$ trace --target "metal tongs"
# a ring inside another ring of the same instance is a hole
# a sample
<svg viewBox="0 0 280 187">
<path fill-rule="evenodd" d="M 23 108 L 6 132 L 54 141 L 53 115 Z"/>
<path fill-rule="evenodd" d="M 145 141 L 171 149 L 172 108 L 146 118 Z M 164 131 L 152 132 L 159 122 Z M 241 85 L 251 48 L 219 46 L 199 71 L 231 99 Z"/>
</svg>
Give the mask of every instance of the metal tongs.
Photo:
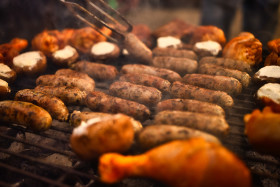
<svg viewBox="0 0 280 187">
<path fill-rule="evenodd" d="M 129 55 L 134 57 L 138 60 L 149 64 L 152 60 L 152 53 L 150 49 L 136 36 L 131 32 L 133 28 L 126 18 L 125 18 L 116 10 L 110 7 L 107 3 L 102 0 L 59 0 L 67 6 L 70 11 L 72 11 L 75 16 L 90 26 L 98 32 L 104 36 L 110 41 L 114 42 L 120 45 L 128 51 Z M 112 36 L 107 35 L 103 33 L 99 27 L 104 26 L 112 31 Z"/>
</svg>

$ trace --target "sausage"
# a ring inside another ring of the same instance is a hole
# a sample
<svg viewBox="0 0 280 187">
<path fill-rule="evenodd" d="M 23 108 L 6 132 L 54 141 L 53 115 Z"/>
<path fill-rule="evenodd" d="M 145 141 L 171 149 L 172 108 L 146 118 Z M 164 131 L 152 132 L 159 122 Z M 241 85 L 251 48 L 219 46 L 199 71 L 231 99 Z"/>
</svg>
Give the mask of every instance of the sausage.
<svg viewBox="0 0 280 187">
<path fill-rule="evenodd" d="M 19 90 L 15 95 L 15 100 L 22 101 L 24 101 L 32 103 L 41 107 L 48 111 L 53 118 L 58 120 L 61 121 L 67 121 L 68 119 L 69 113 L 67 108 L 63 102 L 63 101 L 58 98 L 54 96 L 52 96 L 42 92 L 29 89 Z"/>
<path fill-rule="evenodd" d="M 93 80 L 92 78 L 88 76 L 88 74 L 81 72 L 70 69 L 60 69 L 56 71 L 55 74 L 56 75 L 60 75 L 70 77 L 75 77 L 87 80 L 88 82 L 92 82 Z"/>
<path fill-rule="evenodd" d="M 186 58 L 181 58 L 166 56 L 163 56 L 159 57 L 154 57 L 153 62 L 152 60 L 152 65 L 156 67 L 169 69 L 174 71 L 180 74 L 193 73 L 197 71 L 198 65 L 197 61 L 195 60 L 190 59 Z"/>
<path fill-rule="evenodd" d="M 153 52 L 152 50 L 154 56 L 169 56 L 173 57 L 186 58 L 194 60 L 197 60 L 198 58 L 195 52 L 191 50 L 187 50 L 171 48 L 161 48 L 157 47 L 153 49 Z"/>
<path fill-rule="evenodd" d="M 243 87 L 248 87 L 251 81 L 251 78 L 249 74 L 248 73 L 237 70 L 236 70 L 225 68 L 224 67 L 212 64 L 201 64 L 198 69 L 198 73 L 204 74 L 215 75 L 226 76 L 235 78 L 240 81 Z"/>
<path fill-rule="evenodd" d="M 50 95 L 55 96 L 62 100 L 66 105 L 83 105 L 85 101 L 86 95 L 87 95 L 85 91 L 81 91 L 79 88 L 75 87 L 71 87 L 63 86 L 59 87 L 47 86 L 38 86 L 34 88 L 37 91 L 41 91 Z"/>
<path fill-rule="evenodd" d="M 36 80 L 36 85 L 49 86 L 59 87 L 60 86 L 67 86 L 76 87 L 83 91 L 90 92 L 90 91 L 94 91 L 95 85 L 95 81 L 93 80 L 90 81 L 88 80 L 76 77 L 72 76 L 74 77 L 59 75 L 40 75 Z"/>
<path fill-rule="evenodd" d="M 91 110 L 96 111 L 112 113 L 123 113 L 132 117 L 139 120 L 146 120 L 150 115 L 150 111 L 145 105 L 137 103 L 138 102 L 131 101 L 116 97 L 111 96 L 104 93 L 103 92 L 93 91 L 88 94 L 86 98 L 86 104 Z"/>
<path fill-rule="evenodd" d="M 145 86 L 157 88 L 159 90 L 163 92 L 169 92 L 171 84 L 169 81 L 156 76 L 145 74 L 133 73 L 135 74 L 129 73 L 127 74 L 123 74 L 125 75 L 120 76 L 119 80 L 122 81 L 130 82 L 136 84 L 144 85 Z"/>
<path fill-rule="evenodd" d="M 185 111 L 203 113 L 213 115 L 225 116 L 225 112 L 224 109 L 217 105 L 212 103 L 204 102 L 196 100 L 188 99 L 168 99 L 158 103 L 156 107 L 156 111 L 159 112 L 166 110 L 174 110 Z"/>
<path fill-rule="evenodd" d="M 156 88 L 139 85 L 134 84 L 132 83 L 119 81 L 112 84 L 111 84 L 109 88 L 109 92 L 110 94 L 121 98 L 130 100 L 138 102 L 144 104 L 148 105 L 152 105 L 157 103 L 161 100 L 162 96 L 162 93 L 157 89 Z"/>
<path fill-rule="evenodd" d="M 79 61 L 71 66 L 71 69 L 88 74 L 91 78 L 101 80 L 114 80 L 118 74 L 118 70 L 114 66 L 97 63 L 86 61 Z"/>
<path fill-rule="evenodd" d="M 128 73 L 132 73 L 132 74 L 136 73 L 143 74 L 147 74 L 157 76 L 167 80 L 171 82 L 177 81 L 181 80 L 181 76 L 177 73 L 171 70 L 166 69 L 162 68 L 159 68 L 145 65 L 137 64 L 126 64 L 128 65 L 124 65 L 121 69 L 121 73 L 125 73 L 124 74 Z"/>
<path fill-rule="evenodd" d="M 209 142 L 214 142 L 220 144 L 220 141 L 214 136 L 210 134 L 201 131 L 186 127 L 164 124 L 166 125 L 157 124 L 155 125 L 151 125 L 144 128 L 139 134 L 137 138 L 137 142 L 140 146 L 141 148 L 145 150 L 150 149 L 152 148 L 174 140 L 185 140 L 193 138 L 202 138 Z"/>
<path fill-rule="evenodd" d="M 125 35 L 124 44 L 125 49 L 128 51 L 129 55 L 133 56 L 136 60 L 149 64 L 152 60 L 152 52 L 137 36 L 132 33 L 129 33 Z"/>
<path fill-rule="evenodd" d="M 202 57 L 204 58 L 200 59 L 199 64 L 200 65 L 207 63 L 208 64 L 218 65 L 221 66 L 225 68 L 238 70 L 243 72 L 252 73 L 252 69 L 249 64 L 244 62 L 240 60 L 237 60 L 229 58 L 219 57 L 220 58 L 212 57 Z"/>
<path fill-rule="evenodd" d="M 163 111 L 156 114 L 155 117 L 154 123 L 157 124 L 170 124 L 180 126 L 184 126 L 195 129 L 203 131 L 219 136 L 223 136 L 227 134 L 229 130 L 229 126 L 223 116 L 217 116 L 198 113 L 196 113 L 185 111 Z"/>
<path fill-rule="evenodd" d="M 17 124 L 26 126 L 26 127 L 36 131 L 42 131 L 46 130 L 50 127 L 52 123 L 52 119 L 50 115 L 47 111 L 42 108 L 38 106 L 28 102 L 18 101 L 5 100 L 0 102 L 0 117 L 1 121 L 11 123 L 15 123 Z"/>
<path fill-rule="evenodd" d="M 184 83 L 192 85 L 209 89 L 214 90 L 218 90 L 223 91 L 231 95 L 238 94 L 240 94 L 242 90 L 242 86 L 240 82 L 236 79 L 231 77 L 221 76 L 215 75 L 195 74 L 187 74 L 183 77 L 183 81 Z"/>
<path fill-rule="evenodd" d="M 224 108 L 228 108 L 233 106 L 234 102 L 231 96 L 226 93 L 222 91 L 220 91 L 210 90 L 205 88 L 201 88 L 196 86 L 185 84 L 182 83 L 177 81 L 172 84 L 170 93 L 172 97 L 177 98 L 188 99 L 192 99 L 213 103 L 219 105 Z"/>
<path fill-rule="evenodd" d="M 85 111 L 83 112 L 75 110 L 71 113 L 69 121 L 71 125 L 75 127 L 80 126 L 82 121 L 87 122 L 89 120 L 96 118 L 112 116 L 112 114 L 100 112 L 89 112 Z M 131 121 L 133 125 L 133 127 L 136 133 L 140 132 L 140 131 L 142 128 L 142 124 L 138 121 L 137 121 L 132 118 L 131 117 Z"/>
</svg>

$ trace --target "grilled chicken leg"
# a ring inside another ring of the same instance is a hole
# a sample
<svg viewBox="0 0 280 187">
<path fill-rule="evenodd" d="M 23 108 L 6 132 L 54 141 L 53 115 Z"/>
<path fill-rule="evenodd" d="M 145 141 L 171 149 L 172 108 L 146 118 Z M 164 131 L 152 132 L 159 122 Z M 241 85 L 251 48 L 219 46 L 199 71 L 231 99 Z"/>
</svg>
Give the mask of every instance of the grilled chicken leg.
<svg viewBox="0 0 280 187">
<path fill-rule="evenodd" d="M 134 156 L 125 156 L 115 153 L 108 153 L 100 157 L 99 164 L 99 170 L 102 182 L 111 183 L 116 182 L 126 177 L 130 177 L 134 176 L 139 177 L 148 177 L 165 183 L 174 187 L 181 187 L 212 186 L 223 186 L 246 187 L 251 185 L 250 173 L 244 164 L 234 155 L 222 146 L 215 143 L 209 143 L 202 139 L 195 138 L 188 141 L 174 141 L 155 148 L 143 154 Z"/>
</svg>

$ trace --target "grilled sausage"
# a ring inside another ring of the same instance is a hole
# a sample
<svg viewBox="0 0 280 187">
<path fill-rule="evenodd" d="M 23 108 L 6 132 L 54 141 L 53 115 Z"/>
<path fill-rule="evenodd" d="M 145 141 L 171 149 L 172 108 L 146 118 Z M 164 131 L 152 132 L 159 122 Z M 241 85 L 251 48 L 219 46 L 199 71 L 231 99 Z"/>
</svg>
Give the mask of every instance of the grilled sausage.
<svg viewBox="0 0 280 187">
<path fill-rule="evenodd" d="M 93 79 L 92 78 L 88 76 L 88 74 L 81 72 L 70 69 L 60 69 L 56 71 L 55 74 L 56 75 L 60 75 L 70 77 L 75 77 L 87 80 L 89 82 L 93 82 Z"/>
<path fill-rule="evenodd" d="M 244 72 L 251 73 L 252 71 L 252 69 L 249 64 L 239 60 L 235 60 L 230 58 L 226 58 L 220 57 L 221 58 L 211 57 L 204 57 L 199 61 L 199 65 L 206 64 L 204 63 L 218 65 L 229 69 L 233 69 L 238 70 Z"/>
<path fill-rule="evenodd" d="M 73 77 L 61 75 L 41 75 L 43 76 L 39 76 L 36 80 L 36 85 L 47 86 L 52 86 L 56 87 L 63 86 L 67 86 L 76 87 L 83 91 L 90 92 L 90 91 L 94 91 L 95 86 L 95 82 L 96 81 L 92 80 L 91 81 L 77 77 Z"/>
<path fill-rule="evenodd" d="M 10 123 L 14 123 L 25 126 L 32 129 L 32 130 L 41 131 L 46 130 L 50 127 L 52 123 L 52 119 L 50 115 L 47 111 L 40 107 L 28 102 L 16 101 L 6 100 L 0 102 L 0 117 L 1 121 L 2 121 Z"/>
<path fill-rule="evenodd" d="M 183 77 L 183 81 L 184 83 L 192 85 L 209 89 L 214 90 L 218 90 L 223 91 L 231 95 L 238 94 L 240 94 L 242 90 L 242 86 L 240 82 L 236 79 L 231 77 L 221 76 L 215 75 L 195 74 L 187 74 Z"/>
<path fill-rule="evenodd" d="M 152 52 L 137 36 L 132 33 L 127 33 L 129 34 L 126 34 L 124 42 L 124 46 L 125 48 L 131 56 L 133 56 L 135 59 L 148 64 L 152 61 Z"/>
<path fill-rule="evenodd" d="M 173 57 L 186 58 L 190 59 L 197 60 L 198 58 L 196 54 L 196 53 L 193 52 L 195 51 L 179 49 L 171 48 L 162 48 L 156 47 L 158 48 L 154 48 L 153 51 L 152 50 L 154 56 L 169 56 Z"/>
<path fill-rule="evenodd" d="M 132 74 L 136 73 L 143 74 L 147 74 L 157 76 L 167 80 L 171 82 L 177 81 L 181 80 L 181 76 L 177 73 L 171 70 L 166 69 L 162 68 L 159 68 L 145 65 L 137 64 L 126 64 L 128 65 L 124 65 L 121 69 L 121 73 L 125 73 L 124 74 L 128 73 L 132 73 Z"/>
<path fill-rule="evenodd" d="M 86 95 L 87 95 L 85 91 L 81 91 L 79 88 L 75 87 L 71 87 L 63 86 L 59 87 L 47 86 L 38 86 L 34 88 L 37 91 L 41 91 L 50 95 L 55 96 L 59 98 L 67 105 L 83 105 L 85 100 Z"/>
<path fill-rule="evenodd" d="M 187 111 L 192 112 L 203 113 L 211 115 L 214 115 L 225 116 L 225 111 L 221 107 L 217 105 L 212 103 L 204 102 L 196 100 L 188 99 L 168 99 L 158 103 L 156 107 L 156 111 L 159 112 L 166 110 L 172 110 Z"/>
<path fill-rule="evenodd" d="M 145 74 L 133 73 L 135 74 L 129 73 L 127 74 L 123 74 L 125 75 L 120 76 L 119 80 L 122 81 L 130 82 L 136 84 L 144 85 L 145 86 L 157 88 L 159 90 L 163 92 L 169 92 L 171 84 L 169 81 L 156 76 Z"/>
<path fill-rule="evenodd" d="M 229 126 L 223 116 L 218 116 L 203 114 L 184 111 L 164 111 L 157 113 L 155 116 L 155 124 L 171 124 L 179 126 L 184 126 L 211 133 L 218 136 L 222 136 L 227 134 L 229 129 Z"/>
<path fill-rule="evenodd" d="M 112 116 L 113 114 L 98 112 L 86 112 L 76 111 L 76 110 L 71 113 L 69 121 L 71 125 L 75 127 L 80 126 L 82 121 L 87 122 L 89 120 L 96 118 Z M 131 121 L 133 125 L 133 127 L 136 133 L 138 133 L 142 128 L 142 124 L 138 121 L 137 121 L 132 118 L 131 117 Z"/>
<path fill-rule="evenodd" d="M 225 108 L 232 107 L 234 103 L 234 102 L 231 96 L 224 92 L 211 90 L 205 88 L 201 88 L 196 86 L 185 84 L 182 83 L 177 81 L 172 84 L 171 89 L 171 96 L 175 98 L 189 99 L 193 99 L 197 100 L 202 101 L 213 103 Z"/>
<path fill-rule="evenodd" d="M 169 69 L 174 71 L 180 74 L 193 73 L 197 71 L 198 65 L 197 61 L 195 60 L 190 59 L 186 58 L 181 58 L 165 56 L 161 56 L 163 57 L 154 57 L 153 62 L 152 60 L 152 65 L 156 67 Z"/>
<path fill-rule="evenodd" d="M 91 110 L 96 111 L 112 113 L 123 113 L 135 118 L 135 119 L 142 120 L 146 120 L 150 115 L 150 110 L 144 105 L 131 101 L 116 97 L 111 96 L 106 94 L 102 92 L 95 91 L 89 93 L 86 98 L 86 104 Z"/>
<path fill-rule="evenodd" d="M 137 139 L 137 143 L 139 144 L 141 148 L 145 150 L 150 149 L 152 148 L 174 140 L 184 140 L 194 138 L 202 138 L 206 140 L 206 141 L 218 143 L 220 144 L 220 141 L 214 136 L 210 134 L 201 131 L 186 127 L 180 126 L 170 125 L 164 124 L 166 125 L 155 124 L 157 125 L 151 125 L 144 128 L 139 134 Z"/>
<path fill-rule="evenodd" d="M 251 78 L 249 74 L 245 72 L 242 72 L 238 70 L 236 70 L 225 68 L 221 66 L 219 66 L 212 64 L 201 64 L 198 69 L 198 73 L 211 75 L 215 75 L 232 77 L 240 81 L 243 87 L 248 87 L 251 81 Z"/>
<path fill-rule="evenodd" d="M 15 100 L 22 101 L 24 101 L 32 103 L 41 107 L 48 111 L 53 118 L 62 121 L 67 121 L 68 119 L 69 113 L 67 108 L 63 102 L 63 101 L 58 98 L 54 96 L 52 96 L 42 92 L 29 89 L 25 89 L 17 92 L 15 96 Z"/>
<path fill-rule="evenodd" d="M 114 80 L 118 74 L 118 70 L 114 66 L 97 63 L 95 63 L 87 61 L 79 61 L 71 66 L 71 69 L 88 74 L 91 78 L 101 80 Z"/>
<path fill-rule="evenodd" d="M 157 89 L 156 88 L 139 85 L 127 82 L 117 81 L 119 82 L 114 82 L 114 83 L 110 85 L 109 92 L 110 94 L 121 98 L 130 100 L 138 102 L 144 104 L 148 105 L 152 105 L 157 103 L 161 100 L 162 96 L 162 93 Z"/>
</svg>

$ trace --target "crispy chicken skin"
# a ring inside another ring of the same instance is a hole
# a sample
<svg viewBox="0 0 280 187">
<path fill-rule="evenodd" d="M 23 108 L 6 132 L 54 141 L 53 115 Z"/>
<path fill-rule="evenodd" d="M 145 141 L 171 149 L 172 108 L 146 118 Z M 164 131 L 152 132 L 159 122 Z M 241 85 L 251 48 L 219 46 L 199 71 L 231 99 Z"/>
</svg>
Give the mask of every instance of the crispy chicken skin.
<svg viewBox="0 0 280 187">
<path fill-rule="evenodd" d="M 109 153 L 102 155 L 99 161 L 99 172 L 101 176 L 101 181 L 108 183 L 114 183 L 126 177 L 145 177 L 154 179 L 162 182 L 170 186 L 177 187 L 196 187 L 200 186 L 233 187 L 247 187 L 251 186 L 251 178 L 249 170 L 242 161 L 237 158 L 234 154 L 222 146 L 216 143 L 211 143 L 199 138 L 195 138 L 188 140 L 179 140 L 164 144 L 148 151 L 148 152 L 138 155 L 130 156 L 132 155 L 125 156 L 115 153 Z"/>
<path fill-rule="evenodd" d="M 273 52 L 277 53 L 278 55 L 280 52 L 280 38 L 272 40 L 267 43 L 268 48 Z"/>
<path fill-rule="evenodd" d="M 256 109 L 251 113 L 244 116 L 245 128 L 245 134 L 246 134 L 251 145 L 257 150 L 261 152 L 275 155 L 280 156 L 280 148 L 279 150 L 280 144 L 280 113 L 275 113 L 271 107 L 265 107 L 262 112 L 258 109 Z"/>
<path fill-rule="evenodd" d="M 182 41 L 183 41 L 186 43 L 194 44 L 198 42 L 205 41 L 209 41 L 209 40 L 218 42 L 221 46 L 224 46 L 226 42 L 226 39 L 223 30 L 215 26 L 210 25 L 208 26 L 198 26 L 193 29 L 190 29 L 185 32 L 182 37 Z"/>
<path fill-rule="evenodd" d="M 9 43 L 1 44 L 0 47 L 0 63 L 3 63 L 7 65 L 11 66 L 12 62 L 12 59 L 19 54 L 20 51 L 24 49 L 28 46 L 28 41 L 24 39 L 18 38 L 13 38 Z"/>
<path fill-rule="evenodd" d="M 254 35 L 248 32 L 242 32 L 236 37 L 230 40 L 225 46 L 223 50 L 223 57 L 227 58 L 231 58 L 237 60 L 241 60 L 247 63 L 251 66 L 254 66 L 259 64 L 262 60 L 262 44 L 259 40 L 254 37 Z"/>
<path fill-rule="evenodd" d="M 63 36 L 61 32 L 57 30 L 44 30 L 44 31 L 36 35 L 32 40 L 32 47 L 34 50 L 38 50 L 42 51 L 45 55 L 49 56 L 54 52 L 64 47 L 65 45 L 64 37 Z"/>
</svg>

